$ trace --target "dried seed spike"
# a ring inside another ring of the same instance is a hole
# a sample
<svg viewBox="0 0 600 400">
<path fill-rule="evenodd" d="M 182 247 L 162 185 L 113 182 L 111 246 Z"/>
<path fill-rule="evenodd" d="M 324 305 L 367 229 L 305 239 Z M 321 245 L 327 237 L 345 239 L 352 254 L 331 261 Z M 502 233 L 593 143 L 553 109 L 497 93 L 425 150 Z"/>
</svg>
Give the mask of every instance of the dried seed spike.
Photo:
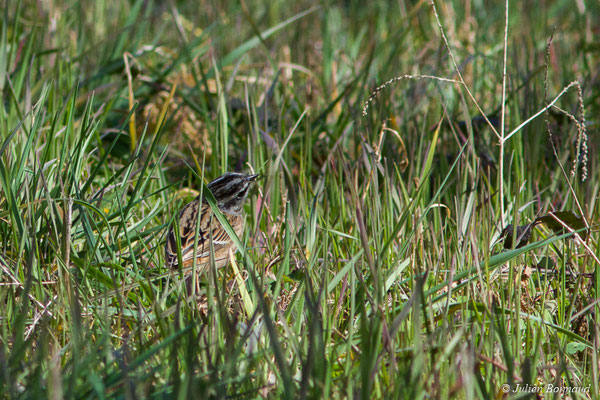
<svg viewBox="0 0 600 400">
<path fill-rule="evenodd" d="M 412 79 L 417 80 L 426 79 L 430 79 L 448 83 L 462 83 L 456 80 L 434 76 L 428 75 L 402 75 L 390 79 L 373 90 L 368 98 L 365 102 L 362 113 L 362 115 L 364 118 L 367 114 L 368 109 L 370 105 L 375 98 L 383 89 L 392 84 L 399 81 L 406 79 Z"/>
</svg>

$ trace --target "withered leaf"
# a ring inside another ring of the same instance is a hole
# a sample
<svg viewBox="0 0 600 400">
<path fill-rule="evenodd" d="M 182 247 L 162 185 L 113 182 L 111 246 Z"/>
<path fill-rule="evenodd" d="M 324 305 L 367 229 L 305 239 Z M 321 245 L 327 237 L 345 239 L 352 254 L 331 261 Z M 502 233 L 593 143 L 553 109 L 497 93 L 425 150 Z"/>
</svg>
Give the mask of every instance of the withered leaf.
<svg viewBox="0 0 600 400">
<path fill-rule="evenodd" d="M 585 240 L 588 234 L 588 230 L 584 230 L 587 226 L 583 218 L 575 213 L 568 211 L 558 211 L 560 212 L 549 213 L 536 219 L 540 223 L 544 224 L 556 234 L 559 235 L 569 232 L 558 220 L 562 221 L 563 223 L 574 231 L 579 231 L 578 234 Z"/>
<path fill-rule="evenodd" d="M 516 233 L 515 248 L 520 248 L 528 244 L 531 236 L 532 228 L 539 222 L 535 221 L 533 223 L 519 226 L 517 226 Z M 514 226 L 512 224 L 508 224 L 503 230 L 501 234 L 501 238 L 504 238 L 504 249 L 511 249 L 513 245 Z"/>
</svg>

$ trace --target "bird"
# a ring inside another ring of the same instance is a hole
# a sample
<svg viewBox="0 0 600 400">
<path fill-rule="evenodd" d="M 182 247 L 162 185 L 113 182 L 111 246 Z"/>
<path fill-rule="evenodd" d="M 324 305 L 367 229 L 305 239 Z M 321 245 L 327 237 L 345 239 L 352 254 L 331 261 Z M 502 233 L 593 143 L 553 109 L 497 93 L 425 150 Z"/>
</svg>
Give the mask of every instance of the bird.
<svg viewBox="0 0 600 400">
<path fill-rule="evenodd" d="M 213 258 L 216 266 L 221 267 L 227 264 L 230 249 L 235 244 L 215 215 L 205 196 L 200 195 L 181 209 L 178 219 L 171 225 L 167 235 L 165 250 L 167 266 L 172 269 L 179 268 L 178 247 L 178 240 L 180 244 L 182 268 L 194 265 L 194 249 L 196 252 L 196 266 L 202 268 L 208 266 L 211 261 L 211 249 L 213 253 Z M 243 233 L 244 223 L 243 206 L 253 183 L 260 175 L 228 172 L 210 182 L 207 187 L 215 198 L 217 207 L 224 215 L 238 237 Z M 199 218 L 198 234 L 196 242 L 196 230 Z"/>
</svg>

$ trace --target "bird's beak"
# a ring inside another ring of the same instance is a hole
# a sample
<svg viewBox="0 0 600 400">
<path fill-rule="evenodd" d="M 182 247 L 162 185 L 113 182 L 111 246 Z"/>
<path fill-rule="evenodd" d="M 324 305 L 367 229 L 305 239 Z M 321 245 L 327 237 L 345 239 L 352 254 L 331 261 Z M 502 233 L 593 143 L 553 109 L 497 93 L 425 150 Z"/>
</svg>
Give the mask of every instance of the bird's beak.
<svg viewBox="0 0 600 400">
<path fill-rule="evenodd" d="M 258 174 L 252 174 L 254 175 L 249 175 L 245 178 L 249 181 L 253 181 L 257 179 L 260 175 Z"/>
</svg>

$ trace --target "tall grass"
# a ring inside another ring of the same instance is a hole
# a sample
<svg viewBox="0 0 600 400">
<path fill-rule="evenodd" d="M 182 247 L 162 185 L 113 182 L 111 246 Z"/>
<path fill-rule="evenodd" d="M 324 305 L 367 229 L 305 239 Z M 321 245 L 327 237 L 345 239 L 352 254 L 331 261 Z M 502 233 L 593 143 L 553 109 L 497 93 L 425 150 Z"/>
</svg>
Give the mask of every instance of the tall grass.
<svg viewBox="0 0 600 400">
<path fill-rule="evenodd" d="M 600 359 L 598 232 L 598 61 L 593 22 L 600 16 L 598 5 L 558 1 L 502 5 L 455 2 L 426 3 L 330 2 L 314 6 L 309 2 L 182 2 L 170 4 L 149 1 L 65 2 L 4 1 L 0 26 L 0 305 L 0 390 L 4 398 L 491 398 L 533 395 L 522 387 L 582 391 L 544 395 L 598 400 Z M 246 208 L 246 228 L 238 243 L 241 250 L 226 268 L 211 268 L 199 277 L 200 293 L 188 299 L 182 272 L 169 271 L 164 264 L 164 235 L 182 205 L 206 188 L 203 184 L 227 170 L 256 171 L 263 175 Z M 506 224 L 523 225 L 554 210 L 579 213 L 590 229 L 556 234 L 544 224 L 536 227 L 530 244 L 513 250 L 498 243 Z M 365 102 L 379 84 L 396 77 L 373 96 L 363 117 Z M 587 179 L 581 179 L 586 156 Z"/>
</svg>

